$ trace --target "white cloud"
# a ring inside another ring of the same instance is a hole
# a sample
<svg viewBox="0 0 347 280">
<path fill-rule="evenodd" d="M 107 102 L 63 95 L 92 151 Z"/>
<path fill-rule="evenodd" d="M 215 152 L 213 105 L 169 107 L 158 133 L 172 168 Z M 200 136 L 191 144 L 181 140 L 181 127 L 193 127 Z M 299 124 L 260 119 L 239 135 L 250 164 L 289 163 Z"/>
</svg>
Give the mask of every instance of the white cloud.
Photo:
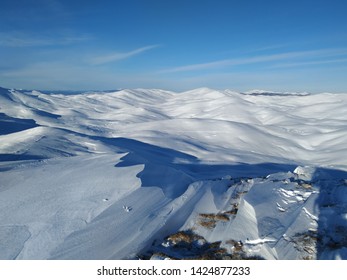
<svg viewBox="0 0 347 280">
<path fill-rule="evenodd" d="M 7 32 L 0 32 L 0 46 L 9 47 L 36 47 L 41 46 L 64 45 L 68 45 L 86 41 L 91 39 L 91 37 L 87 35 L 83 35 L 73 36 L 65 35 L 56 37 L 46 36 L 35 36 L 34 34 L 30 34 L 19 32 L 5 33 Z"/>
<path fill-rule="evenodd" d="M 159 45 L 149 45 L 151 46 L 147 46 L 130 51 L 126 52 L 116 52 L 101 56 L 94 57 L 89 59 L 89 62 L 94 65 L 99 65 L 126 59 L 145 52 L 152 49 L 159 47 Z"/>
<path fill-rule="evenodd" d="M 162 73 L 170 73 L 191 71 L 204 70 L 223 68 L 229 66 L 245 65 L 250 64 L 266 62 L 279 61 L 287 60 L 289 59 L 304 58 L 306 59 L 310 57 L 327 57 L 339 55 L 343 54 L 347 54 L 347 49 L 325 49 L 323 50 L 318 50 L 302 51 L 281 53 L 269 55 L 264 55 L 223 60 L 214 61 L 205 63 L 193 64 L 176 67 L 159 71 Z"/>
<path fill-rule="evenodd" d="M 283 63 L 274 65 L 270 68 L 287 68 L 303 66 L 318 65 L 330 64 L 343 63 L 347 62 L 347 58 L 340 58 L 338 59 L 321 60 L 309 61 L 301 62 L 287 63 Z"/>
</svg>

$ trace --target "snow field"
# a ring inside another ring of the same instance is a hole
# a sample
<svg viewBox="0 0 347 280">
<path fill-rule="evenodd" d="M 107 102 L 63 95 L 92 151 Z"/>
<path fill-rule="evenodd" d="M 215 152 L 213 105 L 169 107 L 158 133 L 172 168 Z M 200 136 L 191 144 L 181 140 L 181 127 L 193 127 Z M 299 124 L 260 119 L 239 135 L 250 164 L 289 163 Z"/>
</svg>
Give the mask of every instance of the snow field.
<svg viewBox="0 0 347 280">
<path fill-rule="evenodd" d="M 48 94 L 0 88 L 0 241 L 0 259 L 135 259 L 141 256 L 157 258 L 160 252 L 170 258 L 192 258 L 183 247 L 165 239 L 178 232 L 192 233 L 200 247 L 194 252 L 201 255 L 203 250 L 210 250 L 207 245 L 218 243 L 219 257 L 224 258 L 235 255 L 273 259 L 346 259 L 347 207 L 346 179 L 347 161 L 345 144 L 347 140 L 345 111 L 347 98 L 345 94 L 284 94 L 260 92 L 241 94 L 229 90 L 221 91 L 204 88 L 178 93 L 155 89 L 136 89 L 102 93 L 93 92 L 74 95 Z"/>
</svg>

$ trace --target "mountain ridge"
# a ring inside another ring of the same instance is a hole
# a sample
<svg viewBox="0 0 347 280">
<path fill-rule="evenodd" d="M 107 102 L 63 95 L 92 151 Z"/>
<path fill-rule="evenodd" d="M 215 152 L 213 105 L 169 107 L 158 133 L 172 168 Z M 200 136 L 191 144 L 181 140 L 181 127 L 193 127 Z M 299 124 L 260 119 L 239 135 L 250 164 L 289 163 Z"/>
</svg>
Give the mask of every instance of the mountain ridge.
<svg viewBox="0 0 347 280">
<path fill-rule="evenodd" d="M 346 115 L 347 95 L 340 94 L 278 95 L 263 91 L 258 94 L 246 94 L 202 88 L 180 93 L 176 93 L 159 89 L 128 89 L 105 93 L 95 92 L 68 95 L 0 89 L 0 238 L 5 241 L 0 249 L 0 259 L 131 259 L 144 258 L 157 259 L 174 258 L 257 259 L 347 259 L 347 218 L 345 214 L 347 210 L 347 150 Z"/>
</svg>

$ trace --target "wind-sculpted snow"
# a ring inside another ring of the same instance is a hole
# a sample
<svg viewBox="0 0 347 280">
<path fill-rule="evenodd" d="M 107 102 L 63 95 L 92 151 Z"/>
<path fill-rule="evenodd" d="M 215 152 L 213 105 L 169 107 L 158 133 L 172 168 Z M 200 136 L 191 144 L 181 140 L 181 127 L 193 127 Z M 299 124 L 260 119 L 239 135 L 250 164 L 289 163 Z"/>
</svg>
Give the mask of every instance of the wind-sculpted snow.
<svg viewBox="0 0 347 280">
<path fill-rule="evenodd" d="M 347 103 L 347 94 L 332 94 L 284 93 L 260 91 L 241 93 L 204 88 L 178 93 L 157 89 L 137 89 L 106 92 L 68 93 L 0 89 L 0 259 L 133 259 L 137 258 L 174 259 L 347 259 L 347 117 L 345 110 Z"/>
</svg>

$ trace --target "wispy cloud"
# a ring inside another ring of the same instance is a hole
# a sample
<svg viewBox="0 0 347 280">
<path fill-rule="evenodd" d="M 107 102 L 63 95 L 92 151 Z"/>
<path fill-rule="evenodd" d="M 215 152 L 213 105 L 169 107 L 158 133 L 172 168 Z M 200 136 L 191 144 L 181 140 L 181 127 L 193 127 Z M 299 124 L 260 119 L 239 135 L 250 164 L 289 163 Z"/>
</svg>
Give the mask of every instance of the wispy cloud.
<svg viewBox="0 0 347 280">
<path fill-rule="evenodd" d="M 328 57 L 335 56 L 343 54 L 347 54 L 347 49 L 321 49 L 323 50 L 318 50 L 302 51 L 281 53 L 268 55 L 263 55 L 247 57 L 231 59 L 221 60 L 211 62 L 195 64 L 186 65 L 162 70 L 161 73 L 169 73 L 182 72 L 204 70 L 208 70 L 241 65 L 253 64 L 258 63 L 290 60 L 288 59 L 306 58 L 304 59 L 315 57 Z"/>
<path fill-rule="evenodd" d="M 24 67 L 2 71 L 0 71 L 0 79 L 5 85 L 9 85 L 11 87 L 31 88 L 38 89 L 86 89 L 112 87 L 117 87 L 117 76 L 110 72 L 99 68 L 90 67 L 86 67 L 65 61 L 48 61 L 46 62 L 40 62 L 31 64 Z"/>
<path fill-rule="evenodd" d="M 14 87 L 18 88 L 41 89 L 54 89 L 59 90 L 63 89 L 76 90 L 104 89 L 127 88 L 141 87 L 158 88 L 167 88 L 169 83 L 173 87 L 179 82 L 158 78 L 158 75 L 152 75 L 149 70 L 139 75 L 114 72 L 102 67 L 95 67 L 91 65 L 79 65 L 68 59 L 64 60 L 39 62 L 11 69 L 2 70 L 0 65 L 0 86 L 10 88 Z"/>
<path fill-rule="evenodd" d="M 347 58 L 340 58 L 338 59 L 321 60 L 313 61 L 298 62 L 290 63 L 282 63 L 274 65 L 270 68 L 289 68 L 303 66 L 319 65 L 330 64 L 343 63 L 347 62 Z"/>
<path fill-rule="evenodd" d="M 75 35 L 77 36 L 70 35 L 66 35 L 54 37 L 48 36 L 36 36 L 32 34 L 28 34 L 19 32 L 14 32 L 10 33 L 0 32 L 0 46 L 9 47 L 36 47 L 41 46 L 64 45 L 68 45 L 86 41 L 91 39 L 91 37 L 87 35 Z"/>
<path fill-rule="evenodd" d="M 101 56 L 94 57 L 90 59 L 89 60 L 90 63 L 94 65 L 98 65 L 103 64 L 114 62 L 121 60 L 127 59 L 145 52 L 155 48 L 159 47 L 159 45 L 151 45 L 143 47 L 131 51 L 125 52 L 116 52 Z"/>
</svg>

